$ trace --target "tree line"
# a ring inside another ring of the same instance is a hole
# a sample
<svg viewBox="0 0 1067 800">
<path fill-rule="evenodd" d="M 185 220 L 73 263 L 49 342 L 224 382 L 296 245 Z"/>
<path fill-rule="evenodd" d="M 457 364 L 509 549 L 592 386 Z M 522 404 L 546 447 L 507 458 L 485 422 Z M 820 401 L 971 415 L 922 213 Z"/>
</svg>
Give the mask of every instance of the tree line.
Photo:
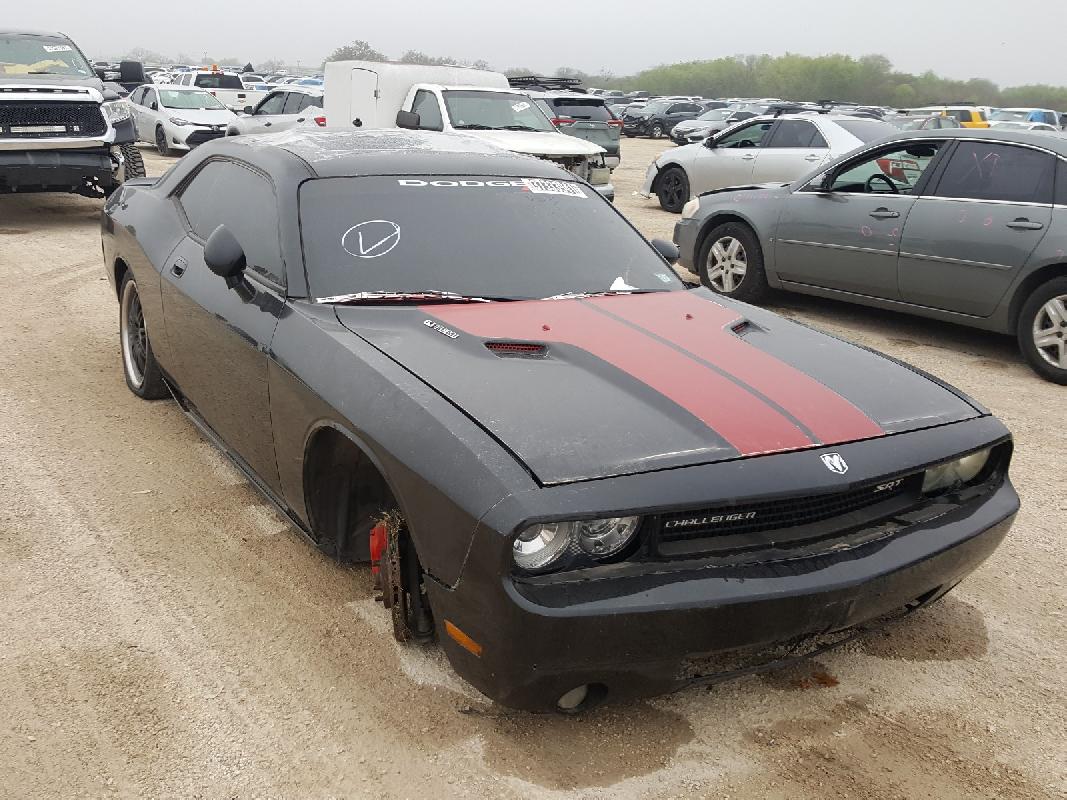
<svg viewBox="0 0 1067 800">
<path fill-rule="evenodd" d="M 587 86 L 628 91 L 641 89 L 655 95 L 697 95 L 707 97 L 772 97 L 791 100 L 828 100 L 886 105 L 900 108 L 968 102 L 997 107 L 1039 107 L 1067 111 L 1067 86 L 1030 85 L 1002 88 L 987 79 L 953 80 L 929 71 L 913 74 L 895 70 L 889 59 L 881 55 L 852 56 L 837 54 L 812 57 L 795 54 L 772 56 L 766 54 L 739 56 L 661 65 L 627 76 L 617 76 L 607 70 L 591 74 L 565 65 L 553 71 L 556 77 L 578 77 Z M 323 62 L 341 60 L 390 61 L 388 56 L 363 39 L 336 48 Z M 492 68 L 485 60 L 467 61 L 449 56 L 437 56 L 410 49 L 394 60 L 409 64 L 467 66 L 482 69 Z M 167 63 L 165 56 L 137 47 L 126 55 L 148 62 Z M 537 74 L 526 67 L 513 67 L 501 70 L 510 76 Z M 283 66 L 278 58 L 256 64 L 259 69 L 276 69 Z M 239 58 L 209 59 L 208 63 L 241 64 Z M 196 59 L 178 56 L 177 63 L 197 63 Z"/>
</svg>

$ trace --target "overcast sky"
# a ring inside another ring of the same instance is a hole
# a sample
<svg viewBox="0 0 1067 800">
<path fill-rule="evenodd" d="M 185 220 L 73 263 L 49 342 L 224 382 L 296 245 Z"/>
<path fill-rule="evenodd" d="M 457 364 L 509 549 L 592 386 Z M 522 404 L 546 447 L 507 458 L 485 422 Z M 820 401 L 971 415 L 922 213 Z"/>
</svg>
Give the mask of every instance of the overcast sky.
<svg viewBox="0 0 1067 800">
<path fill-rule="evenodd" d="M 401 2 L 362 0 L 312 0 L 308 2 L 257 0 L 169 3 L 69 0 L 36 0 L 32 2 L 6 2 L 0 25 L 61 30 L 76 40 L 92 59 L 119 55 L 136 46 L 174 55 L 181 51 L 193 56 L 236 57 L 253 61 L 277 57 L 291 64 L 318 65 L 334 47 L 361 38 L 393 58 L 410 49 L 467 60 L 484 59 L 497 68 L 520 66 L 546 72 L 564 64 L 591 72 L 606 68 L 621 76 L 658 64 L 752 53 L 884 54 L 902 71 L 921 72 L 930 69 L 950 78 L 985 77 L 1005 86 L 1027 83 L 1067 84 L 1061 51 L 1067 6 L 1062 0 L 897 0 L 881 3 L 846 0 L 729 0 L 666 3 L 661 0 L 615 0 L 611 3 L 574 0 L 413 0 Z"/>
</svg>

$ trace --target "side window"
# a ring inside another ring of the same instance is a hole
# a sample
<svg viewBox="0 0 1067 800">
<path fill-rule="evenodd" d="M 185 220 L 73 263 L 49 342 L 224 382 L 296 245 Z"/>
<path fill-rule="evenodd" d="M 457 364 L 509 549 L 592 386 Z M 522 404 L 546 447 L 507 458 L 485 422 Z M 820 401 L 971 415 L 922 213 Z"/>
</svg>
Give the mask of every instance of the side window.
<svg viewBox="0 0 1067 800">
<path fill-rule="evenodd" d="M 939 142 L 918 142 L 912 145 L 880 151 L 846 167 L 835 175 L 831 188 L 835 192 L 886 194 L 910 194 L 930 165 L 943 143 Z"/>
<path fill-rule="evenodd" d="M 296 114 L 300 110 L 301 104 L 306 95 L 299 92 L 290 92 L 287 97 L 284 103 L 282 113 L 287 115 Z"/>
<path fill-rule="evenodd" d="M 149 107 L 158 100 L 158 92 L 154 89 L 147 89 L 142 100 L 144 106 Z"/>
<path fill-rule="evenodd" d="M 802 120 L 781 120 L 772 132 L 763 146 L 767 148 L 811 148 L 813 140 L 818 134 L 816 127 L 810 122 Z M 825 141 L 821 146 L 825 147 Z"/>
<path fill-rule="evenodd" d="M 255 115 L 274 115 L 282 113 L 282 109 L 286 98 L 287 92 L 275 92 L 268 96 L 255 111 Z"/>
<path fill-rule="evenodd" d="M 703 108 L 696 104 L 686 104 L 682 110 L 687 113 L 703 113 Z"/>
<path fill-rule="evenodd" d="M 718 148 L 752 148 L 759 147 L 761 142 L 773 125 L 774 121 L 764 121 L 746 125 L 714 141 Z"/>
<path fill-rule="evenodd" d="M 298 108 L 298 111 L 303 111 L 309 108 L 322 108 L 322 97 L 313 95 L 303 95 Z"/>
<path fill-rule="evenodd" d="M 439 102 L 435 94 L 426 90 L 420 90 L 416 93 L 411 110 L 420 115 L 420 128 L 426 130 L 443 131 L 443 122 Z"/>
<path fill-rule="evenodd" d="M 130 96 L 130 102 L 134 104 L 141 105 L 147 91 L 147 87 L 138 87 Z"/>
<path fill-rule="evenodd" d="M 284 285 L 284 274 L 278 239 L 279 215 L 273 187 L 266 177 L 244 166 L 229 161 L 211 161 L 206 164 L 183 190 L 179 199 L 194 234 L 205 241 L 219 224 L 225 224 L 244 248 L 249 269 L 280 285 Z"/>
<path fill-rule="evenodd" d="M 1046 204 L 1052 201 L 1053 155 L 1042 151 L 1005 144 L 960 141 L 938 184 L 935 194 L 940 197 L 1000 201 L 1027 202 Z"/>
<path fill-rule="evenodd" d="M 1055 204 L 1067 207 L 1067 161 L 1061 159 L 1057 159 L 1057 163 L 1055 193 Z"/>
<path fill-rule="evenodd" d="M 685 104 L 677 103 L 672 105 L 667 109 L 666 114 L 674 114 L 683 112 L 686 108 Z"/>
</svg>

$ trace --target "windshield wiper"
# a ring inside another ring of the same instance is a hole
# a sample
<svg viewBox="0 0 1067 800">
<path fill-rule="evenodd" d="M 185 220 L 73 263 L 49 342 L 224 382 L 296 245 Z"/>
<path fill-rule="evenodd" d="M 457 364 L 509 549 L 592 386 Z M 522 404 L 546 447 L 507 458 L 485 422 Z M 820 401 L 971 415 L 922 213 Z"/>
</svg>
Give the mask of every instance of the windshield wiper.
<svg viewBox="0 0 1067 800">
<path fill-rule="evenodd" d="M 482 124 L 470 123 L 460 123 L 452 126 L 458 130 L 495 130 L 496 128 Z"/>
<path fill-rule="evenodd" d="M 492 129 L 497 130 L 524 131 L 538 132 L 544 132 L 542 130 L 528 126 L 522 125 L 508 125 L 494 128 Z"/>
<path fill-rule="evenodd" d="M 616 289 L 612 290 L 580 292 L 582 291 L 563 293 L 547 297 L 542 299 L 548 300 L 569 299 L 580 299 L 604 296 L 644 294 L 651 293 L 659 293 L 672 290 L 665 289 L 661 290 L 657 289 L 648 290 L 640 289 Z"/>
<path fill-rule="evenodd" d="M 327 304 L 337 304 L 431 302 L 480 303 L 511 300 L 513 298 L 497 297 L 488 298 L 483 297 L 464 295 L 452 292 L 437 290 L 426 290 L 414 292 L 390 291 L 371 291 L 317 298 L 315 302 Z"/>
</svg>

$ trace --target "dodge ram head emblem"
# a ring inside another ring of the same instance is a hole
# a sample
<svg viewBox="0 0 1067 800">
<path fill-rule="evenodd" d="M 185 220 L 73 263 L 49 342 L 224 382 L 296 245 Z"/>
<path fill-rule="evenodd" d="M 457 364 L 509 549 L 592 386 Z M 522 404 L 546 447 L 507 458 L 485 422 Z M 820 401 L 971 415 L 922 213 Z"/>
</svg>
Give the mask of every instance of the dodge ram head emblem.
<svg viewBox="0 0 1067 800">
<path fill-rule="evenodd" d="M 838 453 L 828 453 L 820 456 L 823 463 L 831 472 L 842 475 L 848 471 L 848 465 L 842 456 Z"/>
</svg>

